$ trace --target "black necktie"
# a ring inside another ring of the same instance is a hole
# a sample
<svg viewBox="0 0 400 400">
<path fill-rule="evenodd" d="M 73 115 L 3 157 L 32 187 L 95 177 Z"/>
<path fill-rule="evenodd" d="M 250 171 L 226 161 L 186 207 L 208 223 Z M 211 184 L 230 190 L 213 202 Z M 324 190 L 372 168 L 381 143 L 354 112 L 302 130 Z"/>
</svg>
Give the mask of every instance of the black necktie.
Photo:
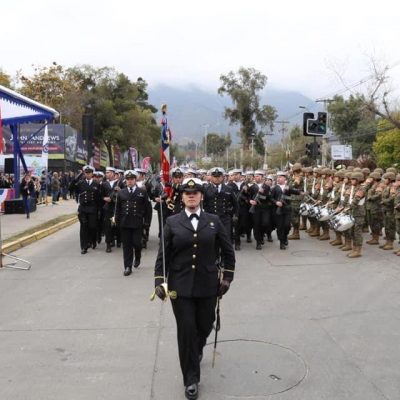
<svg viewBox="0 0 400 400">
<path fill-rule="evenodd" d="M 133 188 L 129 188 L 129 191 L 132 195 L 133 191 Z"/>
<path fill-rule="evenodd" d="M 197 218 L 195 219 L 199 220 L 199 216 L 195 213 L 192 213 L 189 217 L 190 221 L 191 220 L 194 218 Z"/>
</svg>

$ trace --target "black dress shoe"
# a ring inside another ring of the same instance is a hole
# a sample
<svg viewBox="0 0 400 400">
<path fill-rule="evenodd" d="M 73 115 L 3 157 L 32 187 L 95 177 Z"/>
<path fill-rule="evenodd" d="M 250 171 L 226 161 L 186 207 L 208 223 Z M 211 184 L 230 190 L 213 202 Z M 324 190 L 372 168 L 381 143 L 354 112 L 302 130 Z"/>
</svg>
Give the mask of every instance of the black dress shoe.
<svg viewBox="0 0 400 400">
<path fill-rule="evenodd" d="M 280 249 L 282 250 L 286 250 L 286 247 L 284 243 L 282 241 L 280 244 Z"/>
<path fill-rule="evenodd" d="M 112 251 L 111 246 L 112 245 L 107 244 L 106 251 L 108 253 L 110 253 Z"/>
<path fill-rule="evenodd" d="M 196 383 L 186 386 L 185 391 L 185 397 L 190 400 L 196 400 L 198 397 L 198 385 L 199 384 Z"/>
<path fill-rule="evenodd" d="M 261 250 L 262 248 L 262 247 L 261 243 L 257 243 L 256 248 L 256 250 Z"/>
<path fill-rule="evenodd" d="M 263 246 L 264 244 L 264 240 L 261 240 L 260 244 L 261 243 Z"/>
<path fill-rule="evenodd" d="M 130 268 L 125 268 L 124 272 L 124 276 L 128 276 L 132 273 L 132 269 Z"/>
<path fill-rule="evenodd" d="M 140 258 L 136 258 L 134 264 L 134 268 L 138 268 L 140 264 L 141 261 Z"/>
<path fill-rule="evenodd" d="M 252 239 L 249 237 L 248 236 L 246 242 L 248 243 L 252 243 Z"/>
<path fill-rule="evenodd" d="M 240 244 L 236 244 L 235 246 L 235 250 L 238 251 L 240 251 Z"/>
<path fill-rule="evenodd" d="M 288 242 L 287 238 L 284 242 L 284 245 L 287 246 L 288 246 Z"/>
<path fill-rule="evenodd" d="M 98 244 L 94 243 L 92 245 L 92 249 L 96 249 L 97 245 Z"/>
<path fill-rule="evenodd" d="M 120 248 L 121 246 L 121 242 L 117 242 L 117 248 Z"/>
<path fill-rule="evenodd" d="M 271 236 L 272 235 L 269 235 L 267 240 L 269 241 L 267 242 L 273 242 L 273 240 Z"/>
<path fill-rule="evenodd" d="M 81 252 L 81 254 L 86 254 L 87 252 L 87 250 L 86 249 L 82 249 Z"/>
</svg>

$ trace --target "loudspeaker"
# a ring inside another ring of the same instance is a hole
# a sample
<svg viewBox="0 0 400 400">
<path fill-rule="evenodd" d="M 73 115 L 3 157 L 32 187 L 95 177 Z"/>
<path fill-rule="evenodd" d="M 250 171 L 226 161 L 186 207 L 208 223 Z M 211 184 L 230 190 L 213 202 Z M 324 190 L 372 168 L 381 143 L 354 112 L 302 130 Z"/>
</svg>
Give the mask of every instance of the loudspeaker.
<svg viewBox="0 0 400 400">
<path fill-rule="evenodd" d="M 25 212 L 23 201 L 22 199 L 13 199 L 11 200 L 5 200 L 4 203 L 4 210 L 5 214 L 24 214 Z M 30 198 L 29 200 L 29 204 L 30 212 L 32 212 L 36 211 L 36 199 L 34 198 Z"/>
<path fill-rule="evenodd" d="M 13 174 L 14 172 L 14 168 L 13 161 L 14 163 L 14 158 L 5 158 L 4 161 L 4 173 L 9 174 Z"/>
</svg>

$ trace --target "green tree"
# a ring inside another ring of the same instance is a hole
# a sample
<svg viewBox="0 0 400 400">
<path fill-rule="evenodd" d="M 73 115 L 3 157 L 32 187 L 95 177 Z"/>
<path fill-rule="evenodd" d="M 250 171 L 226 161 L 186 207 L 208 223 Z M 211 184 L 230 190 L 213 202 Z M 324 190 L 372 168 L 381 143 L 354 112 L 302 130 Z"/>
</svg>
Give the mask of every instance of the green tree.
<svg viewBox="0 0 400 400">
<path fill-rule="evenodd" d="M 378 165 L 383 168 L 394 166 L 398 167 L 400 162 L 400 129 L 393 127 L 388 126 L 390 123 L 386 121 L 380 121 L 379 126 L 379 132 L 373 145 L 373 149 L 375 154 Z"/>
<path fill-rule="evenodd" d="M 208 134 L 207 135 L 207 155 L 211 155 L 217 157 L 222 156 L 226 153 L 226 148 L 230 146 L 231 144 L 231 140 L 230 136 L 227 136 L 221 135 L 217 133 L 210 133 Z M 204 147 L 204 137 L 202 146 Z"/>
<path fill-rule="evenodd" d="M 267 81 L 267 77 L 260 72 L 252 68 L 246 68 L 242 67 L 235 73 L 232 71 L 225 75 L 219 76 L 222 83 L 217 92 L 222 96 L 226 94 L 231 98 L 233 104 L 233 108 L 225 107 L 225 118 L 228 119 L 231 125 L 240 124 L 240 135 L 244 150 L 248 150 L 251 142 L 251 138 L 258 134 L 261 138 L 264 135 L 260 132 L 260 128 L 268 127 L 272 130 L 274 121 L 277 116 L 275 108 L 268 105 L 260 105 L 260 97 L 259 92 L 263 90 Z"/>
<path fill-rule="evenodd" d="M 5 73 L 1 67 L 0 69 L 0 85 L 4 86 L 8 88 L 11 88 L 12 84 L 11 77 L 6 72 Z"/>
<path fill-rule="evenodd" d="M 117 144 L 123 151 L 131 146 L 135 146 L 141 154 L 152 156 L 154 161 L 159 160 L 158 140 L 160 129 L 157 125 L 153 113 L 158 110 L 148 103 L 147 84 L 143 78 L 138 78 L 136 82 L 132 82 L 124 75 L 109 67 L 95 68 L 89 65 L 75 66 L 68 69 L 54 62 L 50 67 L 36 67 L 34 74 L 31 78 L 20 73 L 19 79 L 22 84 L 21 92 L 29 97 L 54 108 L 59 111 L 62 117 L 62 122 L 69 124 L 78 130 L 82 129 L 82 114 L 88 110 L 93 114 L 95 140 L 104 143 L 108 151 L 110 162 L 113 163 L 112 147 Z"/>
<path fill-rule="evenodd" d="M 376 114 L 366 107 L 366 98 L 361 94 L 351 95 L 346 101 L 342 96 L 335 96 L 332 103 L 327 107 L 330 115 L 330 121 L 331 127 L 336 136 L 340 139 L 341 143 L 347 144 L 351 144 L 353 148 L 353 153 L 355 157 L 372 153 L 372 144 L 375 138 L 377 130 Z"/>
</svg>

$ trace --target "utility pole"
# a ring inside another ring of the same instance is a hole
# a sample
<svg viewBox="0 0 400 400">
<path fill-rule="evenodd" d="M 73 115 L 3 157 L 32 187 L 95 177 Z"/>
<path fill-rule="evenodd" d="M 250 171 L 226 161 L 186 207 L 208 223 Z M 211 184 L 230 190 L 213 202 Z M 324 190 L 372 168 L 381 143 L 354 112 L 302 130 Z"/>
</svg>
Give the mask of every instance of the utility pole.
<svg viewBox="0 0 400 400">
<path fill-rule="evenodd" d="M 282 149 L 284 149 L 284 138 L 286 130 L 286 124 L 289 124 L 289 121 L 281 120 L 279 121 L 275 121 L 276 123 L 281 124 L 281 129 L 279 131 L 281 132 L 282 136 L 281 141 Z M 283 160 L 281 157 L 281 169 L 283 169 Z"/>
</svg>

